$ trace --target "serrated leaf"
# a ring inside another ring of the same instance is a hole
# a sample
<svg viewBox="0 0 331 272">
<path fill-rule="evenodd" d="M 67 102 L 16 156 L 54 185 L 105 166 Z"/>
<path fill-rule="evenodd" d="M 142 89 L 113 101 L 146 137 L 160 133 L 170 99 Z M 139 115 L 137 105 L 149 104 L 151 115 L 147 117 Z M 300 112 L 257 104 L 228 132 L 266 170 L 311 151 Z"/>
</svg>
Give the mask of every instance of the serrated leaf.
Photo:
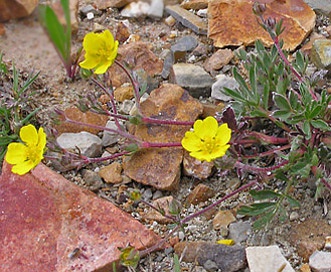
<svg viewBox="0 0 331 272">
<path fill-rule="evenodd" d="M 265 226 L 272 220 L 275 215 L 275 213 L 268 213 L 266 214 L 254 222 L 252 226 L 253 226 L 254 229 L 260 229 Z"/>
<path fill-rule="evenodd" d="M 248 193 L 250 193 L 254 200 L 263 200 L 275 198 L 280 196 L 280 194 L 275 192 L 271 190 L 262 190 L 258 191 L 256 190 L 252 190 Z"/>
</svg>

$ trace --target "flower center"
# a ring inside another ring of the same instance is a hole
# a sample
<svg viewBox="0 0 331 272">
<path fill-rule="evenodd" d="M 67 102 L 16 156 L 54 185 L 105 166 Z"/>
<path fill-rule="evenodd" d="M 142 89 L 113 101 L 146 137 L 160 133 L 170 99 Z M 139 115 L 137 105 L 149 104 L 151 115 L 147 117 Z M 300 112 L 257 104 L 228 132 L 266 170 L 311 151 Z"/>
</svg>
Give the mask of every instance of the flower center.
<svg viewBox="0 0 331 272">
<path fill-rule="evenodd" d="M 26 146 L 28 147 L 27 152 L 27 160 L 29 160 L 35 163 L 38 162 L 39 162 L 40 152 L 36 146 Z"/>
<path fill-rule="evenodd" d="M 202 148 L 203 150 L 208 152 L 209 153 L 213 152 L 214 148 L 215 148 L 216 142 L 214 137 L 211 137 L 207 136 L 206 138 L 202 140 Z"/>
</svg>

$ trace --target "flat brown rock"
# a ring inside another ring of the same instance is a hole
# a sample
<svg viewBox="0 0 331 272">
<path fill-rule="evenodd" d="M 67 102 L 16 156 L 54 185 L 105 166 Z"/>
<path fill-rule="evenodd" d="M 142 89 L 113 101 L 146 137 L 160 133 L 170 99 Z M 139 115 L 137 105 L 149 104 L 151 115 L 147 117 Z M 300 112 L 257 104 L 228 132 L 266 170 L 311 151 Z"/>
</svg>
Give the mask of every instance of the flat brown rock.
<svg viewBox="0 0 331 272">
<path fill-rule="evenodd" d="M 183 151 L 182 147 L 171 147 L 167 148 L 155 148 L 143 149 L 137 152 L 132 156 L 127 158 L 123 164 L 124 173 L 132 179 L 138 182 L 163 190 L 173 190 L 177 188 L 180 176 L 180 168 L 183 156 Z M 203 107 L 199 101 L 191 97 L 184 89 L 177 85 L 173 84 L 164 84 L 159 88 L 151 92 L 150 97 L 145 101 L 141 103 L 141 110 L 144 116 L 152 117 L 163 120 L 194 121 L 203 112 Z M 184 136 L 185 132 L 189 130 L 192 126 L 172 125 L 168 125 L 142 124 L 137 126 L 134 132 L 135 136 L 142 140 L 154 143 L 168 143 L 172 142 L 179 143 Z"/>
<path fill-rule="evenodd" d="M 4 163 L 0 180 L 0 272 L 18 271 L 22 272 L 39 271 L 56 271 L 60 272 L 75 271 L 111 271 L 111 264 L 119 258 L 120 252 L 117 247 L 126 247 L 129 243 L 137 249 L 143 249 L 157 243 L 160 238 L 126 213 L 116 207 L 111 203 L 98 197 L 89 191 L 82 189 L 51 170 L 43 164 L 39 164 L 32 172 L 23 176 L 19 176 L 11 173 L 11 166 Z"/>
<path fill-rule="evenodd" d="M 21 18 L 30 15 L 34 10 L 37 6 L 39 1 L 37 0 L 0 0 L 0 22 L 3 22 L 12 19 Z"/>
<path fill-rule="evenodd" d="M 211 0 L 208 6 L 208 14 L 209 18 L 208 25 L 208 36 L 213 40 L 216 47 L 248 45 L 253 44 L 255 40 L 260 39 L 267 47 L 273 44 L 269 35 L 258 23 L 257 18 L 252 12 L 253 1 L 235 0 Z M 278 21 L 282 19 L 285 30 L 279 37 L 284 40 L 284 49 L 294 50 L 308 35 L 314 29 L 316 16 L 313 10 L 302 0 L 287 0 L 285 1 L 274 1 L 266 5 L 266 10 L 262 17 L 266 18 L 271 17 Z"/>
</svg>

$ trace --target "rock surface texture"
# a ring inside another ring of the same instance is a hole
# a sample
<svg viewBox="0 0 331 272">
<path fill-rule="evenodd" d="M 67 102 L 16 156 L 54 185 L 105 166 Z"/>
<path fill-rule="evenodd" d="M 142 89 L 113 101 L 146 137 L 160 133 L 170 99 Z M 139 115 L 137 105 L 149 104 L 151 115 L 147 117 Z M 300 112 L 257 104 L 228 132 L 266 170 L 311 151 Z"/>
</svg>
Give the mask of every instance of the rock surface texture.
<svg viewBox="0 0 331 272">
<path fill-rule="evenodd" d="M 118 260 L 120 253 L 117 247 L 126 247 L 129 243 L 138 249 L 143 249 L 159 241 L 159 237 L 137 221 L 111 203 L 98 197 L 89 191 L 80 188 L 67 180 L 41 163 L 29 174 L 22 176 L 11 174 L 11 166 L 4 164 L 0 181 L 0 271 L 5 272 L 19 271 L 23 272 L 38 271 L 56 271 L 60 272 L 75 271 L 110 271 L 113 262 Z M 21 248 L 29 248 L 29 250 L 22 251 Z"/>
</svg>

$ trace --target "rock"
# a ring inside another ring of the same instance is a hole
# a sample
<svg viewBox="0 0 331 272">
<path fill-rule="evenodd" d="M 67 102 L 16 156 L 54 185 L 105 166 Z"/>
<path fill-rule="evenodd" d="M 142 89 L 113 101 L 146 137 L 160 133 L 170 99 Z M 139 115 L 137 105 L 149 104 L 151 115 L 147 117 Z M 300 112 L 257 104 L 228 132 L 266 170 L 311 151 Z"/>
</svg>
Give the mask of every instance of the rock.
<svg viewBox="0 0 331 272">
<path fill-rule="evenodd" d="M 236 90 L 234 89 L 239 88 L 239 85 L 236 80 L 232 77 L 225 75 L 221 74 L 215 77 L 217 81 L 212 85 L 211 90 L 211 97 L 218 100 L 225 101 L 227 101 L 226 102 L 231 100 L 231 97 L 228 96 L 223 93 L 225 87 L 231 89 Z"/>
<path fill-rule="evenodd" d="M 161 75 L 163 79 L 167 79 L 169 77 L 172 67 L 174 63 L 174 55 L 172 51 L 170 50 L 168 50 L 165 54 L 164 60 L 163 63 L 164 63 L 163 68 Z"/>
<path fill-rule="evenodd" d="M 326 235 L 325 240 L 324 250 L 329 251 L 331 251 L 331 236 L 327 236 Z"/>
<path fill-rule="evenodd" d="M 161 190 L 172 190 L 177 188 L 179 182 L 181 161 L 182 162 L 183 151 L 181 147 L 171 147 L 167 148 L 154 148 L 142 149 L 130 157 L 127 157 L 123 164 L 124 172 L 129 177 L 138 182 L 149 185 Z M 151 92 L 150 97 L 141 104 L 141 109 L 143 116 L 152 117 L 163 120 L 194 121 L 202 112 L 203 108 L 199 101 L 193 98 L 183 89 L 179 85 L 165 84 L 159 88 Z M 185 133 L 192 126 L 165 125 L 149 124 L 141 124 L 135 127 L 133 134 L 141 140 L 156 143 L 180 142 Z"/>
<path fill-rule="evenodd" d="M 291 231 L 289 235 L 289 240 L 292 246 L 296 248 L 299 256 L 302 257 L 304 262 L 308 262 L 309 258 L 314 251 L 323 249 L 325 242 L 325 237 L 329 236 L 331 232 L 331 226 L 324 220 L 309 219 L 299 224 L 296 222 L 291 223 L 292 227 L 291 226 Z"/>
<path fill-rule="evenodd" d="M 314 272 L 330 272 L 331 270 L 331 252 L 320 251 L 316 251 L 310 256 L 309 260 L 309 264 L 311 268 Z"/>
<path fill-rule="evenodd" d="M 105 126 L 107 122 L 108 118 L 107 116 L 95 113 L 90 111 L 84 112 L 80 111 L 77 107 L 72 107 L 70 108 L 65 109 L 64 114 L 65 114 L 67 118 L 84 123 L 89 124 L 100 126 Z M 61 134 L 65 132 L 69 132 L 74 133 L 84 131 L 89 132 L 93 134 L 96 134 L 102 130 L 98 129 L 92 128 L 87 125 L 86 126 L 82 125 L 78 125 L 70 123 L 65 122 L 61 122 L 59 125 L 54 125 L 57 130 L 59 134 Z"/>
<path fill-rule="evenodd" d="M 85 169 L 83 169 L 82 172 L 82 176 L 86 184 L 91 191 L 98 191 L 103 185 L 103 183 L 98 173 L 95 172 L 91 170 Z"/>
<path fill-rule="evenodd" d="M 325 39 L 325 36 L 321 34 L 315 33 L 317 32 L 312 32 L 309 37 L 309 41 L 303 45 L 301 46 L 300 51 L 305 54 L 307 55 L 311 55 L 311 50 L 313 46 L 313 44 L 316 40 L 321 39 Z"/>
<path fill-rule="evenodd" d="M 214 82 L 213 78 L 201 67 L 193 64 L 187 63 L 177 63 L 173 65 L 173 68 L 170 74 L 169 81 L 176 84 L 189 91 L 190 95 L 196 98 L 203 97 L 210 97 L 211 87 Z"/>
<path fill-rule="evenodd" d="M 271 246 L 263 247 L 246 247 L 246 253 L 248 265 L 251 272 L 279 271 L 286 272 L 293 272 L 295 271 L 291 266 L 289 262 L 285 259 L 281 252 L 279 247 L 276 244 Z"/>
<path fill-rule="evenodd" d="M 179 59 L 185 56 L 186 52 L 189 52 L 195 49 L 198 44 L 198 42 L 196 38 L 192 36 L 185 36 L 181 38 L 175 43 L 175 44 L 171 46 L 171 51 L 173 52 L 175 60 L 175 62 Z"/>
<path fill-rule="evenodd" d="M 303 264 L 300 268 L 300 272 L 311 272 L 311 270 L 309 266 L 309 264 L 305 264 L 307 263 Z"/>
<path fill-rule="evenodd" d="M 1 271 L 111 271 L 113 262 L 118 261 L 120 252 L 117 247 L 124 247 L 129 244 L 140 250 L 153 245 L 160 241 L 160 237 L 149 230 L 143 225 L 115 206 L 110 202 L 100 198 L 90 191 L 81 188 L 54 172 L 41 163 L 30 173 L 20 176 L 11 173 L 11 166 L 4 163 L 0 180 L 0 196 L 1 206 L 0 211 L 1 215 L 0 220 L 0 263 Z"/>
<path fill-rule="evenodd" d="M 6 31 L 3 23 L 2 25 L 0 22 L 0 36 L 4 36 L 6 33 Z"/>
<path fill-rule="evenodd" d="M 120 21 L 117 26 L 116 35 L 115 39 L 119 41 L 120 45 L 121 44 L 128 40 L 131 34 L 128 21 Z"/>
<path fill-rule="evenodd" d="M 183 8 L 182 8 L 178 5 L 172 5 L 170 6 L 166 6 L 165 10 L 178 21 L 183 25 L 193 30 L 195 33 L 205 35 L 207 34 L 207 23 L 199 17 L 190 12 Z"/>
<path fill-rule="evenodd" d="M 129 100 L 133 98 L 134 96 L 133 91 L 133 87 L 131 86 L 123 86 L 116 88 L 114 92 L 114 96 L 115 100 L 119 102 L 123 102 L 125 100 Z"/>
<path fill-rule="evenodd" d="M 213 229 L 216 230 L 227 229 L 229 225 L 230 224 L 236 221 L 236 219 L 232 212 L 229 210 L 222 210 L 218 211 L 213 220 Z"/>
<path fill-rule="evenodd" d="M 25 17 L 29 15 L 34 11 L 37 6 L 39 2 L 38 0 L 0 0 L 0 22 L 4 22 L 9 20 L 11 19 L 15 19 Z"/>
<path fill-rule="evenodd" d="M 292 212 L 291 212 L 289 217 L 290 221 L 294 221 L 299 219 L 300 217 L 299 213 L 295 211 L 294 211 Z"/>
<path fill-rule="evenodd" d="M 215 244 L 207 242 L 201 241 L 195 242 L 180 242 L 174 246 L 174 250 L 177 255 L 182 256 L 182 260 L 185 262 L 196 262 L 200 265 L 204 266 L 206 262 L 211 262 L 215 263 L 220 271 L 234 272 L 239 270 L 245 268 L 246 262 L 245 249 L 240 246 L 228 246 L 220 244 Z"/>
<path fill-rule="evenodd" d="M 86 132 L 82 131 L 84 132 L 76 133 L 62 133 L 56 140 L 60 147 L 65 149 L 69 151 L 76 152 L 79 150 L 82 155 L 89 157 L 97 157 L 101 155 L 102 153 L 102 140 L 98 137 L 96 135 Z"/>
<path fill-rule="evenodd" d="M 164 216 L 159 212 L 154 209 L 150 208 L 148 210 L 143 217 L 144 217 L 145 220 L 151 221 L 155 221 L 160 223 L 163 224 L 173 223 L 174 221 Z M 154 200 L 152 203 L 152 205 L 158 209 L 159 208 L 163 210 L 167 216 L 172 216 L 169 211 L 169 204 L 173 201 L 173 197 L 171 196 L 167 196 Z"/>
<path fill-rule="evenodd" d="M 136 108 L 135 107 L 135 102 L 131 100 L 124 100 L 122 104 L 120 104 L 119 111 L 119 113 L 127 114 L 127 115 L 131 113 L 132 109 Z"/>
<path fill-rule="evenodd" d="M 219 70 L 230 62 L 234 56 L 234 54 L 232 50 L 230 49 L 219 49 L 204 63 L 204 67 L 206 71 L 211 72 L 215 70 Z"/>
<path fill-rule="evenodd" d="M 251 227 L 251 223 L 247 221 L 238 221 L 240 222 L 235 222 L 230 224 L 229 227 L 229 239 L 230 239 L 234 240 L 236 244 L 243 242 L 247 240 L 249 233 L 250 235 L 252 231 Z"/>
<path fill-rule="evenodd" d="M 198 184 L 188 196 L 185 202 L 187 203 L 185 204 L 192 205 L 190 204 L 196 205 L 203 202 L 208 200 L 214 196 L 215 195 L 215 191 L 211 188 L 206 185 L 202 184 Z"/>
<path fill-rule="evenodd" d="M 121 8 L 130 3 L 134 1 L 132 0 L 95 0 L 94 3 L 97 9 L 104 10 L 108 9 L 109 8 Z"/>
<path fill-rule="evenodd" d="M 329 0 L 317 0 L 319 1 L 313 0 L 304 0 L 304 2 L 308 4 L 312 9 L 321 13 L 325 15 L 330 15 L 331 11 L 331 4 Z"/>
<path fill-rule="evenodd" d="M 120 45 L 118 51 L 118 55 L 117 60 L 122 63 L 127 63 L 134 71 L 143 70 L 147 73 L 148 76 L 153 77 L 161 74 L 163 67 L 163 63 L 150 49 L 150 44 L 138 41 L 139 42 L 129 43 L 124 45 Z M 130 83 L 127 76 L 124 71 L 120 69 L 118 65 L 114 64 L 108 69 L 114 87 L 118 87 L 127 82 Z"/>
<path fill-rule="evenodd" d="M 115 162 L 101 168 L 99 172 L 100 177 L 103 178 L 106 183 L 117 184 L 122 182 L 123 180 L 121 173 L 122 173 L 122 165 L 118 162 L 115 161 Z"/>
<path fill-rule="evenodd" d="M 318 39 L 316 40 L 315 40 L 312 46 L 311 53 L 311 59 L 316 66 L 320 69 L 330 69 L 331 67 L 331 40 L 327 39 Z"/>
<path fill-rule="evenodd" d="M 191 0 L 187 1 L 184 1 L 179 5 L 183 8 L 187 10 L 197 10 L 206 9 L 208 6 L 208 1 L 206 0 Z"/>
<path fill-rule="evenodd" d="M 112 132 L 105 130 L 103 134 L 102 141 L 102 146 L 106 147 L 109 146 L 113 145 L 113 144 L 117 143 L 120 138 L 120 135 L 117 133 Z M 115 121 L 108 121 L 105 127 L 109 129 L 113 129 L 116 130 L 118 129 L 116 125 Z M 120 125 L 122 125 L 121 122 Z"/>
<path fill-rule="evenodd" d="M 212 39 L 215 47 L 249 45 L 253 44 L 255 40 L 259 39 L 267 46 L 274 44 L 269 35 L 259 24 L 252 10 L 253 1 L 246 1 L 236 0 L 232 1 L 224 0 L 211 0 L 208 5 L 208 37 Z M 266 12 L 263 14 L 264 18 L 273 17 L 278 21 L 282 18 L 285 30 L 279 37 L 284 40 L 284 49 L 294 50 L 308 35 L 313 29 L 315 25 L 316 16 L 313 10 L 302 0 L 289 0 L 285 1 L 274 1 L 266 6 Z M 245 18 L 245 24 L 242 23 L 242 18 Z"/>
<path fill-rule="evenodd" d="M 72 33 L 77 33 L 78 29 L 78 0 L 70 0 L 69 3 L 70 16 L 71 26 Z M 58 17 L 59 20 L 62 25 L 66 25 L 66 22 L 63 10 L 60 1 L 57 1 L 53 3 L 52 2 L 51 6 L 54 11 Z"/>
<path fill-rule="evenodd" d="M 148 16 L 154 18 L 160 18 L 163 16 L 163 12 L 164 6 L 163 0 L 151 0 L 151 3 L 144 2 L 142 1 L 132 2 L 127 5 L 122 9 L 121 14 L 123 17 L 136 18 L 144 16 Z"/>
<path fill-rule="evenodd" d="M 194 177 L 200 179 L 207 179 L 212 173 L 214 169 L 214 162 L 200 161 L 190 156 L 188 152 L 184 152 L 183 165 L 183 170 L 185 175 Z"/>
</svg>

